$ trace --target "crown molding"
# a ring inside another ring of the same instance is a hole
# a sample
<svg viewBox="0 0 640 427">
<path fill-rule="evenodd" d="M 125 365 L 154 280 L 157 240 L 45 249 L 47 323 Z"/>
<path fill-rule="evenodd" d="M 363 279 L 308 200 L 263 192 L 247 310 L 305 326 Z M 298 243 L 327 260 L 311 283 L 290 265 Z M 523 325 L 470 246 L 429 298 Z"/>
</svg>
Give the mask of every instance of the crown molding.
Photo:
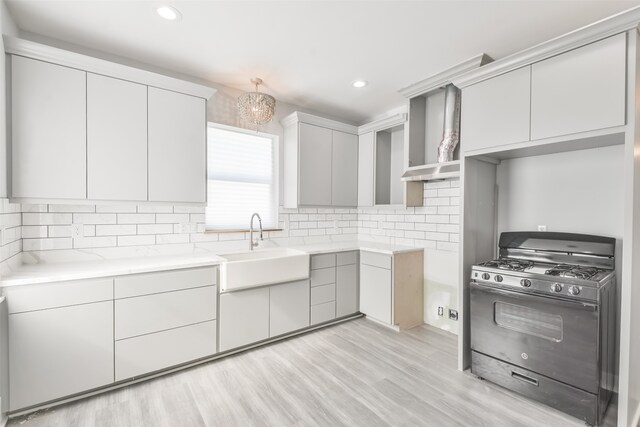
<svg viewBox="0 0 640 427">
<path fill-rule="evenodd" d="M 216 89 L 206 86 L 157 73 L 105 60 L 82 54 L 35 42 L 5 35 L 3 37 L 5 50 L 7 54 L 17 55 L 52 63 L 89 72 L 125 80 L 195 96 L 208 100 L 216 93 Z"/>
<path fill-rule="evenodd" d="M 492 61 L 492 58 L 487 55 L 482 53 L 438 73 L 428 78 L 408 86 L 399 90 L 399 93 L 407 98 L 410 98 L 421 95 L 451 83 L 454 78 L 460 75 L 476 69 Z"/>
<path fill-rule="evenodd" d="M 280 122 L 284 127 L 288 127 L 298 123 L 305 123 L 353 134 L 358 134 L 358 127 L 348 124 L 302 112 L 296 111 L 283 118 Z"/>
<path fill-rule="evenodd" d="M 382 130 L 394 127 L 403 124 L 407 121 L 407 113 L 400 113 L 381 119 L 362 125 L 358 127 L 358 136 L 369 132 Z"/>
<path fill-rule="evenodd" d="M 452 83 L 461 88 L 475 84 L 479 82 L 543 60 L 614 35 L 634 29 L 637 29 L 640 22 L 640 6 L 639 6 L 575 30 L 514 54 L 493 62 L 480 68 L 460 75 L 452 79 Z"/>
</svg>

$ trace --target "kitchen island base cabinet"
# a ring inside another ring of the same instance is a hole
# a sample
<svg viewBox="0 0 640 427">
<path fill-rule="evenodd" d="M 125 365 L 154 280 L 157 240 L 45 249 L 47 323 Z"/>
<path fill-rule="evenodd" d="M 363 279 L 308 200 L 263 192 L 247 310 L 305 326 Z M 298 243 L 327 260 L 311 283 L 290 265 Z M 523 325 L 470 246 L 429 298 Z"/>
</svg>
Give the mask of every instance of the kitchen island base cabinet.
<svg viewBox="0 0 640 427">
<path fill-rule="evenodd" d="M 115 342 L 115 380 L 119 381 L 189 362 L 212 355 L 216 353 L 216 320 L 205 322 L 121 340 Z"/>
<path fill-rule="evenodd" d="M 113 301 L 101 302 L 19 313 L 9 315 L 10 387 L 10 407 L 13 411 L 114 383 L 114 368 Z"/>
<path fill-rule="evenodd" d="M 224 293 L 220 295 L 220 312 L 219 316 L 220 326 L 219 348 L 221 352 L 264 340 L 269 338 L 269 287 L 263 287 L 255 289 Z"/>
<path fill-rule="evenodd" d="M 423 309 L 424 255 L 422 250 L 417 250 L 391 255 L 362 251 L 360 261 L 360 311 L 368 317 L 398 330 L 410 329 L 423 323 Z"/>
</svg>

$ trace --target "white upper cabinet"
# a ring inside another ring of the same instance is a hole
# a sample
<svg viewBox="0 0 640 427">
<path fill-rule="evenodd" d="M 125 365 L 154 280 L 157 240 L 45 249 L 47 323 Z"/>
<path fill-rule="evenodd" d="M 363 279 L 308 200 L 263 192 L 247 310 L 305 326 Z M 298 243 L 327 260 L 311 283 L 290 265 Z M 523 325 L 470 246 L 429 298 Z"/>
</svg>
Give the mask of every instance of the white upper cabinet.
<svg viewBox="0 0 640 427">
<path fill-rule="evenodd" d="M 332 171 L 331 175 L 332 189 L 332 206 L 357 206 L 358 202 L 358 138 L 356 135 L 333 130 L 332 133 Z"/>
<path fill-rule="evenodd" d="M 527 66 L 478 83 L 462 89 L 461 132 L 461 146 L 464 151 L 478 150 L 513 143 L 529 141 L 531 68 Z"/>
<path fill-rule="evenodd" d="M 149 87 L 148 92 L 148 160 L 149 200 L 163 202 L 185 202 L 204 203 L 206 199 L 206 103 L 203 99 L 166 90 Z"/>
<path fill-rule="evenodd" d="M 147 86 L 105 76 L 87 73 L 87 171 L 88 199 L 97 200 L 127 200 L 140 201 L 147 200 Z"/>
<path fill-rule="evenodd" d="M 283 119 L 284 133 L 284 208 L 295 208 L 302 206 L 321 206 L 354 207 L 358 205 L 358 148 L 357 127 L 303 113 L 295 112 Z"/>
<path fill-rule="evenodd" d="M 11 58 L 11 126 L 12 178 L 11 198 L 24 198 L 85 199 L 87 195 L 86 190 L 86 72 L 37 60 L 16 56 Z"/>
<path fill-rule="evenodd" d="M 358 206 L 362 206 L 366 207 L 373 206 L 374 178 L 374 132 L 368 132 L 359 136 L 358 169 Z"/>
<path fill-rule="evenodd" d="M 299 131 L 299 201 L 299 205 L 330 206 L 332 198 L 332 133 L 331 129 L 300 122 Z"/>
<path fill-rule="evenodd" d="M 531 139 L 533 140 L 623 125 L 625 124 L 626 73 L 626 34 L 622 33 L 551 58 L 532 65 L 531 86 Z"/>
<path fill-rule="evenodd" d="M 215 93 L 214 89 L 155 73 L 11 37 L 4 37 L 5 50 L 10 56 L 10 116 L 11 179 L 10 197 L 24 202 L 47 203 L 51 200 L 78 201 L 143 201 L 205 204 L 206 197 L 206 101 Z"/>
</svg>

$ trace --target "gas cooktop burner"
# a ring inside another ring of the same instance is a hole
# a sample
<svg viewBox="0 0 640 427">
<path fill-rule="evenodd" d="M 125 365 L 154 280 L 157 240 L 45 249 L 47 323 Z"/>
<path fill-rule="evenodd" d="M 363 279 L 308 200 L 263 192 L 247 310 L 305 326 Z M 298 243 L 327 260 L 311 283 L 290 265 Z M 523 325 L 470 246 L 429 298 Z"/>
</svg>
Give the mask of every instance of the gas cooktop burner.
<svg viewBox="0 0 640 427">
<path fill-rule="evenodd" d="M 555 266 L 550 269 L 545 271 L 545 274 L 553 276 L 584 279 L 588 279 L 592 277 L 601 271 L 600 269 L 592 267 L 587 267 L 565 264 L 560 264 Z"/>
<path fill-rule="evenodd" d="M 516 271 L 523 271 L 526 269 L 530 268 L 535 264 L 531 261 L 524 260 L 518 259 L 511 259 L 504 258 L 490 261 L 479 264 L 479 265 L 487 267 L 496 268 L 505 270 Z"/>
</svg>

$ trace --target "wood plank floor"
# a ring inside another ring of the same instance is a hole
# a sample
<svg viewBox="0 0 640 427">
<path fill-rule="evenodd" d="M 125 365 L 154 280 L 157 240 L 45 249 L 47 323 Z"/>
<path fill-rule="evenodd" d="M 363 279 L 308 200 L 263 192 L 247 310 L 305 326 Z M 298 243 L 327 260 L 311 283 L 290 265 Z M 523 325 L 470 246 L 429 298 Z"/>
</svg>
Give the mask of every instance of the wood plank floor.
<svg viewBox="0 0 640 427">
<path fill-rule="evenodd" d="M 10 421 L 9 426 L 62 426 L 66 427 L 127 426 L 385 426 L 553 426 L 585 426 L 579 420 L 511 393 L 497 386 L 456 370 L 456 336 L 425 325 L 399 334 L 361 318 L 190 369 Z M 615 425 L 615 408 L 609 408 L 606 425 Z"/>
</svg>

